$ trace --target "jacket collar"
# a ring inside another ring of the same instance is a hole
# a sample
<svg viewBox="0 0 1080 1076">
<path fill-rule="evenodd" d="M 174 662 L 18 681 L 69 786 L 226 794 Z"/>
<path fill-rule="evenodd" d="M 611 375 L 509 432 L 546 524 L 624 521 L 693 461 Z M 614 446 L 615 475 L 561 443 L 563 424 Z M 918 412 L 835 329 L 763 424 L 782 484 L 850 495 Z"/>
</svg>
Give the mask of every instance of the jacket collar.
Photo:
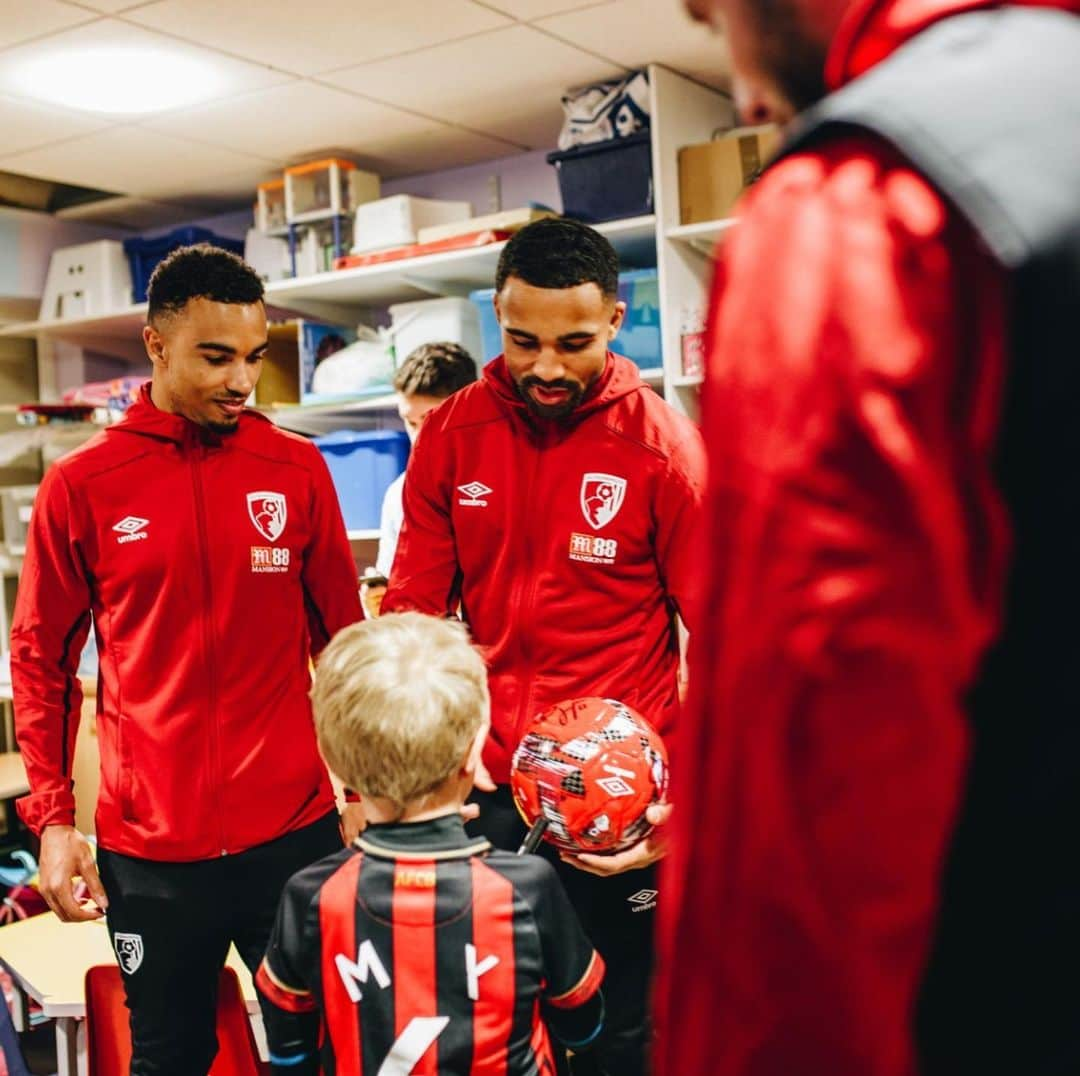
<svg viewBox="0 0 1080 1076">
<path fill-rule="evenodd" d="M 218 445 L 231 442 L 245 433 L 253 423 L 270 421 L 257 412 L 247 409 L 240 416 L 239 427 L 235 432 L 225 435 L 217 434 L 179 415 L 161 410 L 151 401 L 149 381 L 140 390 L 139 396 L 120 422 L 108 429 L 112 432 L 136 434 L 185 445 L 195 444 Z"/>
<path fill-rule="evenodd" d="M 544 420 L 534 415 L 519 394 L 507 367 L 504 356 L 497 357 L 484 368 L 483 380 L 502 406 L 534 428 L 553 432 L 574 427 L 585 417 L 607 407 L 644 387 L 637 366 L 626 358 L 609 351 L 604 369 L 600 376 L 587 390 L 580 404 L 567 418 L 559 420 Z"/>
</svg>

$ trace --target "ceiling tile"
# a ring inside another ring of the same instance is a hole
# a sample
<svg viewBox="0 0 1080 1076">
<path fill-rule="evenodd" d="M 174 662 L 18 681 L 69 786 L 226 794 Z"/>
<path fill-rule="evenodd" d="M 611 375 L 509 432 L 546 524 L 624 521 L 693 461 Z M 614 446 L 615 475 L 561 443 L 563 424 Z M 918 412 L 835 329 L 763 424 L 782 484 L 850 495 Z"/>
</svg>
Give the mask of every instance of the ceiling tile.
<svg viewBox="0 0 1080 1076">
<path fill-rule="evenodd" d="M 0 157 L 0 168 L 28 175 L 128 194 L 157 198 L 183 197 L 187 191 L 207 190 L 207 185 L 225 187 L 227 178 L 244 172 L 252 178 L 252 185 L 273 168 L 272 163 L 230 151 L 173 138 L 133 126 L 121 126 L 55 145 Z"/>
<path fill-rule="evenodd" d="M 35 0 L 34 4 L 23 0 L 0 0 L 0 49 L 47 34 L 90 21 L 96 17 L 93 13 L 56 0 Z"/>
<path fill-rule="evenodd" d="M 191 220 L 193 207 L 175 203 L 160 202 L 121 195 L 59 211 L 56 215 L 59 219 L 76 220 L 97 225 L 145 231 Z"/>
<path fill-rule="evenodd" d="M 340 90 L 304 81 L 296 82 L 182 112 L 143 121 L 141 125 L 166 134 L 219 145 L 258 156 L 293 163 L 320 155 L 329 150 L 363 149 L 378 154 L 378 147 L 395 151 L 431 128 L 433 122 Z"/>
<path fill-rule="evenodd" d="M 529 21 L 559 13 L 576 10 L 608 2 L 608 0 L 483 0 L 487 5 L 522 21 Z"/>
<path fill-rule="evenodd" d="M 17 99 L 0 96 L 0 129 L 3 133 L 0 152 L 13 153 L 60 141 L 101 129 L 110 125 L 109 120 L 84 113 L 72 112 Z"/>
<path fill-rule="evenodd" d="M 84 23 L 92 22 L 97 16 L 93 13 L 56 0 L 36 0 L 32 4 L 23 0 L 0 0 L 0 50 L 14 44 Z"/>
<path fill-rule="evenodd" d="M 536 148 L 554 145 L 561 125 L 560 97 L 568 86 L 619 75 L 621 69 L 529 27 L 520 25 L 394 58 L 358 66 L 326 77 L 329 81 L 383 101 L 506 140 L 523 147 Z"/>
<path fill-rule="evenodd" d="M 385 155 L 378 162 L 377 171 L 386 178 L 398 177 L 455 168 L 506 157 L 519 152 L 519 147 L 505 141 L 476 134 L 446 124 L 425 129 L 418 137 L 410 138 L 397 147 L 385 147 Z"/>
<path fill-rule="evenodd" d="M 106 14 L 116 14 L 145 5 L 147 0 L 77 0 L 79 5 Z"/>
<path fill-rule="evenodd" d="M 627 67 L 637 68 L 651 62 L 663 64 L 709 85 L 728 89 L 730 65 L 724 40 L 691 20 L 685 11 L 682 0 L 609 0 L 604 4 L 543 19 L 536 25 L 560 38 Z"/>
<path fill-rule="evenodd" d="M 231 58 L 210 49 L 203 49 L 116 19 L 102 18 L 85 25 L 54 34 L 42 40 L 27 43 L 5 51 L 0 62 L 0 91 L 20 97 L 27 96 L 16 87 L 15 72 L 20 61 L 30 61 L 65 50 L 77 51 L 118 48 L 146 51 L 159 50 L 198 61 L 206 67 L 209 76 L 193 90 L 196 101 L 222 98 L 288 81 L 290 76 L 264 66 Z M 138 85 L 132 85 L 132 94 L 138 93 Z"/>
<path fill-rule="evenodd" d="M 470 0 L 355 0 L 347 5 L 337 0 L 305 0 L 300 11 L 294 0 L 261 0 L 255 14 L 247 5 L 223 3 L 217 0 L 160 0 L 127 15 L 134 22 L 299 74 L 316 74 L 433 45 L 510 24 L 505 16 Z"/>
</svg>

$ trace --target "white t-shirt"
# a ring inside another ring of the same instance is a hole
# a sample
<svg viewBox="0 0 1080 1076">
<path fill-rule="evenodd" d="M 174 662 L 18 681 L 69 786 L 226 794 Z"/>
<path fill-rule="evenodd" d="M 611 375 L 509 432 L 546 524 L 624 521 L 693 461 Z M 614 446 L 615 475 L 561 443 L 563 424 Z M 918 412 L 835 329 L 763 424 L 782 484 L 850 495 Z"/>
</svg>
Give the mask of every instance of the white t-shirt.
<svg viewBox="0 0 1080 1076">
<path fill-rule="evenodd" d="M 387 489 L 382 502 L 379 544 L 375 567 L 378 573 L 388 578 L 393 564 L 398 539 L 403 523 L 403 490 L 405 479 L 405 473 L 401 473 Z"/>
</svg>

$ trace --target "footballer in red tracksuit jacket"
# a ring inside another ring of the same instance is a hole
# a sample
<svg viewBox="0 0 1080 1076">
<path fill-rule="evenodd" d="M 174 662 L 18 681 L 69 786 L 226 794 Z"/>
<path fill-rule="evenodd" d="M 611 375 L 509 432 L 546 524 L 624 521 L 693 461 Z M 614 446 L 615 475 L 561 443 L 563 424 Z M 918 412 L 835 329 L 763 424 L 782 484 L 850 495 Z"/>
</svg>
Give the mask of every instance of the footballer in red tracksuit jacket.
<svg viewBox="0 0 1080 1076">
<path fill-rule="evenodd" d="M 17 732 L 32 792 L 18 803 L 22 816 L 35 833 L 50 824 L 74 825 L 72 762 L 82 696 L 75 669 L 93 617 L 100 660 L 97 726 L 102 778 L 95 831 L 101 848 L 155 862 L 200 860 L 243 851 L 313 822 L 334 809 L 332 789 L 317 750 L 310 711 L 308 662 L 340 627 L 359 619 L 356 574 L 330 475 L 315 446 L 250 411 L 242 413 L 237 431 L 224 437 L 154 406 L 146 389 L 124 419 L 49 468 L 36 497 L 12 633 L 12 672 Z"/>
<path fill-rule="evenodd" d="M 692 620 L 690 596 L 695 569 L 689 550 L 704 480 L 698 431 L 641 381 L 637 367 L 625 357 L 609 353 L 605 369 L 568 420 L 543 420 L 529 413 L 500 356 L 486 366 L 481 380 L 451 397 L 427 418 L 409 465 L 404 497 L 405 519 L 383 612 L 409 608 L 441 616 L 460 610 L 489 665 L 493 726 L 483 759 L 496 783 L 508 782 L 510 758 L 527 722 L 544 708 L 572 696 L 614 696 L 641 712 L 664 734 L 670 730 L 677 714 L 679 653 L 673 618 Z"/>
<path fill-rule="evenodd" d="M 488 364 L 480 381 L 460 391 L 428 416 L 410 462 L 404 489 L 405 520 L 383 611 L 411 608 L 444 615 L 459 609 L 489 662 L 493 725 L 483 757 L 498 790 L 476 794 L 481 815 L 472 828 L 499 848 L 513 849 L 524 833 L 507 788 L 510 758 L 526 724 L 541 710 L 568 697 L 599 695 L 619 698 L 648 717 L 664 735 L 671 731 L 679 707 L 677 614 L 693 632 L 692 582 L 697 568 L 690 555 L 704 480 L 703 454 L 697 429 L 642 382 L 635 364 L 600 349 L 597 375 L 570 414 L 544 418 L 525 402 L 523 374 L 513 375 L 505 354 Z M 604 878 L 551 856 L 587 934 L 606 962 L 607 1022 L 591 1054 L 574 1058 L 574 1073 L 600 1071 L 636 1076 L 646 1071 L 653 912 L 657 902 L 655 867 L 648 855 Z M 542 282 L 514 307 L 504 291 L 504 341 L 520 315 L 537 334 L 574 338 L 575 319 L 557 329 L 529 316 L 547 303 Z M 542 343 L 526 353 L 564 355 L 549 366 L 557 383 L 567 384 L 574 346 Z M 552 244 L 577 243 L 572 222 L 550 223 Z M 553 382 L 536 374 L 542 399 L 561 395 L 542 386 Z"/>
</svg>

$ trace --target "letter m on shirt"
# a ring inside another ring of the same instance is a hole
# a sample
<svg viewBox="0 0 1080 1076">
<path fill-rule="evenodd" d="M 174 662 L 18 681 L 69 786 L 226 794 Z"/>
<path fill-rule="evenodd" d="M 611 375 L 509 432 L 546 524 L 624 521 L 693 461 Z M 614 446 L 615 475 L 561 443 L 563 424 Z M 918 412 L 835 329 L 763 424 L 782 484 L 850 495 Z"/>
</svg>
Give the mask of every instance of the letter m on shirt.
<svg viewBox="0 0 1080 1076">
<path fill-rule="evenodd" d="M 372 975 L 380 988 L 385 989 L 390 985 L 391 979 L 370 940 L 365 940 L 360 944 L 355 962 L 339 952 L 335 957 L 335 965 L 352 1003 L 359 1003 L 362 997 L 361 985 L 365 984 Z"/>
</svg>

